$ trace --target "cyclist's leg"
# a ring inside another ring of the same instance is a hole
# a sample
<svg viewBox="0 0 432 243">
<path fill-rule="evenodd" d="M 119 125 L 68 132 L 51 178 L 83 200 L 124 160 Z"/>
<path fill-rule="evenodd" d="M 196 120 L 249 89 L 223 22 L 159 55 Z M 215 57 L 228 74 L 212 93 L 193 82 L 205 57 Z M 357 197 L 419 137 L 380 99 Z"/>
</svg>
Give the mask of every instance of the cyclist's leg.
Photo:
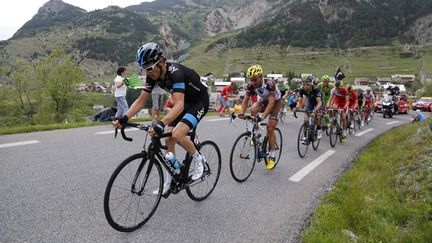
<svg viewBox="0 0 432 243">
<path fill-rule="evenodd" d="M 277 117 L 282 106 L 282 102 L 280 99 L 279 101 L 275 101 L 275 104 L 272 110 L 269 115 L 269 121 L 267 127 L 267 131 L 269 142 L 269 146 L 271 150 L 274 150 L 276 147 L 276 137 L 274 131 L 275 128 L 278 122 L 278 118 Z"/>
<path fill-rule="evenodd" d="M 261 101 L 253 103 L 250 109 L 251 109 L 251 116 L 255 117 L 258 113 L 263 111 L 265 106 L 264 105 L 263 101 Z"/>
</svg>

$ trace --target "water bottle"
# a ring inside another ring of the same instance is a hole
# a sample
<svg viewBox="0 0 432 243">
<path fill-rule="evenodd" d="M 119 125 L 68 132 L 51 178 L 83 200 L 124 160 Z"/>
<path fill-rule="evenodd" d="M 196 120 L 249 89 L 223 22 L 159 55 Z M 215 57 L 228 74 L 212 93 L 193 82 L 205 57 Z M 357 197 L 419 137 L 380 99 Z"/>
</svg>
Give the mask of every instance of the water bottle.
<svg viewBox="0 0 432 243">
<path fill-rule="evenodd" d="M 168 152 L 165 156 L 166 159 L 173 165 L 175 169 L 180 169 L 182 165 L 180 163 L 176 158 L 174 154 L 172 152 Z"/>
</svg>

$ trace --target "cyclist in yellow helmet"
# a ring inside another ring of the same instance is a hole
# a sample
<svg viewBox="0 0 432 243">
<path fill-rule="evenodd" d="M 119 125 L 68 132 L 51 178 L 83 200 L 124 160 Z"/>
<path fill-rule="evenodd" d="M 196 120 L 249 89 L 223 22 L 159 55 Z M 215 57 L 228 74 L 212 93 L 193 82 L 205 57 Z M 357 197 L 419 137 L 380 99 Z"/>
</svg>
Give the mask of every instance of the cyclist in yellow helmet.
<svg viewBox="0 0 432 243">
<path fill-rule="evenodd" d="M 262 120 L 269 116 L 269 120 L 267 128 L 267 132 L 269 140 L 270 149 L 269 150 L 268 162 L 266 168 L 270 170 L 275 167 L 275 150 L 277 147 L 274 130 L 278 122 L 278 114 L 282 106 L 281 94 L 276 84 L 275 80 L 263 78 L 263 71 L 261 65 L 252 65 L 247 71 L 247 77 L 250 81 L 247 86 L 245 96 L 243 100 L 239 117 L 240 118 L 244 117 L 244 114 L 248 106 L 249 100 L 251 96 L 256 95 L 260 96 L 260 100 L 251 106 L 251 115 L 256 117 L 258 120 Z M 257 114 L 262 111 L 262 115 Z"/>
</svg>

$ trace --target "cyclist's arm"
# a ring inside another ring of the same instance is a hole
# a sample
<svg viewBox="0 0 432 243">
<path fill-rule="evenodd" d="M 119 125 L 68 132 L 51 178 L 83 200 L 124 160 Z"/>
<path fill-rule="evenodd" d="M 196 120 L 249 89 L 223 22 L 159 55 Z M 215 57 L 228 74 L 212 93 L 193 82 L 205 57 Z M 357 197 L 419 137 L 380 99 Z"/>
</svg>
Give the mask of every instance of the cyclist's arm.
<svg viewBox="0 0 432 243">
<path fill-rule="evenodd" d="M 135 115 L 143 108 L 147 101 L 150 95 L 150 93 L 146 91 L 143 90 L 140 95 L 134 102 L 129 109 L 125 115 L 129 118 L 133 117 Z"/>
<path fill-rule="evenodd" d="M 333 105 L 334 95 L 331 95 L 327 103 L 327 107 L 331 107 Z"/>
<path fill-rule="evenodd" d="M 317 105 L 315 107 L 316 111 L 319 111 L 322 105 L 322 102 L 321 97 L 317 97 L 316 99 L 317 101 Z"/>
<path fill-rule="evenodd" d="M 270 113 L 273 109 L 275 105 L 275 97 L 274 95 L 270 95 L 268 100 L 268 104 L 263 114 L 263 118 L 265 119 Z"/>
<path fill-rule="evenodd" d="M 172 108 L 168 113 L 161 121 L 166 125 L 170 124 L 173 121 L 181 114 L 184 108 L 184 93 L 178 92 L 174 92 L 172 96 L 174 101 L 174 105 Z"/>
<path fill-rule="evenodd" d="M 249 101 L 250 97 L 247 93 L 244 97 L 244 98 L 242 102 L 240 113 L 240 114 L 244 114 L 247 108 Z"/>
<path fill-rule="evenodd" d="M 347 94 L 345 97 L 346 101 L 345 106 L 342 108 L 345 110 L 348 108 L 349 104 L 349 97 Z"/>
</svg>

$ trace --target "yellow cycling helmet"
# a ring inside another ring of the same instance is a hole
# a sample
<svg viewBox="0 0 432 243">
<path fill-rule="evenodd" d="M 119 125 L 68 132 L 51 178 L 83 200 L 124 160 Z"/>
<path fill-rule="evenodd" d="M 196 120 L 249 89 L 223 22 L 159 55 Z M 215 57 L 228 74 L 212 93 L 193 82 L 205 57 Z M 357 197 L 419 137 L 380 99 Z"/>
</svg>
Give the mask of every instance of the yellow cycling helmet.
<svg viewBox="0 0 432 243">
<path fill-rule="evenodd" d="M 262 67 L 259 65 L 254 65 L 250 67 L 249 67 L 247 71 L 247 78 L 250 79 L 254 77 L 260 76 L 261 77 L 263 73 Z"/>
</svg>

